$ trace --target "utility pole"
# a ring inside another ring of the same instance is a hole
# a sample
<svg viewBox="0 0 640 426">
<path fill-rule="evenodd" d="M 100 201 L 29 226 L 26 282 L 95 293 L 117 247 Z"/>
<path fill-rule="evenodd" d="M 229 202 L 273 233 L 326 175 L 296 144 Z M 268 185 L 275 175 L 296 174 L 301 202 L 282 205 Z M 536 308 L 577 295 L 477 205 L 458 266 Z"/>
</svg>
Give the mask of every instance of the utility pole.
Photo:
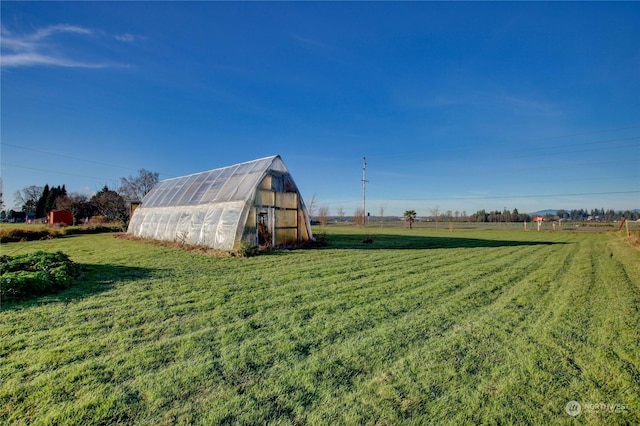
<svg viewBox="0 0 640 426">
<path fill-rule="evenodd" d="M 366 183 L 368 182 L 366 179 L 366 157 L 363 157 L 363 176 L 362 180 L 363 192 L 363 225 L 366 225 L 366 219 L 367 215 L 366 210 Z"/>
</svg>

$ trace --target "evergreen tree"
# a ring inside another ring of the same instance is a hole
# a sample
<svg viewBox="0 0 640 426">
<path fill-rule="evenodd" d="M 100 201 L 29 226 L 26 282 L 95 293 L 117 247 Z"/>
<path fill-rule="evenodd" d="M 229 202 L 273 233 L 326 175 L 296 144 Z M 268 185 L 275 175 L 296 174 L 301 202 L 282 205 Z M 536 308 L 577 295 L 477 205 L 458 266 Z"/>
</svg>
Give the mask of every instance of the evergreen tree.
<svg viewBox="0 0 640 426">
<path fill-rule="evenodd" d="M 509 210 L 505 209 L 507 208 L 505 207 L 502 214 L 502 222 L 512 222 L 511 214 Z"/>
<path fill-rule="evenodd" d="M 487 215 L 485 209 L 484 209 L 477 211 L 475 215 L 475 221 L 478 222 L 487 222 Z"/>
<path fill-rule="evenodd" d="M 60 186 L 52 187 L 46 202 L 46 212 L 57 209 L 56 204 L 58 199 L 62 197 L 67 197 L 66 189 L 64 185 Z"/>
<path fill-rule="evenodd" d="M 517 208 L 514 208 L 511 214 L 511 221 L 514 222 L 520 222 L 522 221 L 519 213 Z"/>
<path fill-rule="evenodd" d="M 46 216 L 50 210 L 56 210 L 56 200 L 61 197 L 65 197 L 67 194 L 65 185 L 59 186 L 50 186 L 46 184 L 37 202 L 36 210 L 35 210 L 37 218 L 42 218 Z"/>
<path fill-rule="evenodd" d="M 55 208 L 55 200 L 59 191 L 60 187 L 52 187 L 48 194 L 46 198 L 45 207 L 45 213 L 47 213 Z"/>
<path fill-rule="evenodd" d="M 45 217 L 46 214 L 48 210 L 46 208 L 46 202 L 48 197 L 50 193 L 50 188 L 48 184 L 46 184 L 37 202 L 35 213 L 36 213 L 36 218 L 40 218 Z"/>
</svg>

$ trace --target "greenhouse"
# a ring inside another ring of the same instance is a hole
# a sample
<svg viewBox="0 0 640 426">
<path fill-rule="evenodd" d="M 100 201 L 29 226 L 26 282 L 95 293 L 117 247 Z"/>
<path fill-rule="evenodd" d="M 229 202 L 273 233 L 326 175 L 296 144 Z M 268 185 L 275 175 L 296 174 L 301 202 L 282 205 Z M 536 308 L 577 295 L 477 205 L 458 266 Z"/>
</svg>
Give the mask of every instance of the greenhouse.
<svg viewBox="0 0 640 426">
<path fill-rule="evenodd" d="M 277 246 L 295 244 L 313 239 L 307 210 L 295 183 L 280 156 L 276 155 L 209 171 L 160 181 L 144 198 L 131 217 L 128 232 L 134 236 L 210 247 L 225 250 L 237 249 L 242 241 L 255 246 Z"/>
</svg>

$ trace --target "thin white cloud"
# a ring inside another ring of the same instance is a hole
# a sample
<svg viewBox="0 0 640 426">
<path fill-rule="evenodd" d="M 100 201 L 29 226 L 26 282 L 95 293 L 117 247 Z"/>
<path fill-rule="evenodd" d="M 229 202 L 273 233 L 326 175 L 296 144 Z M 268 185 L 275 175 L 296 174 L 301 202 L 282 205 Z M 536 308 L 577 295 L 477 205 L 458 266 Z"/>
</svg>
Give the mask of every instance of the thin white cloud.
<svg viewBox="0 0 640 426">
<path fill-rule="evenodd" d="M 0 61 L 1 67 L 17 67 L 26 66 L 47 65 L 65 67 L 88 68 L 104 68 L 111 65 L 96 63 L 85 63 L 57 57 L 48 56 L 33 52 L 28 52 L 9 55 L 2 55 Z"/>
<path fill-rule="evenodd" d="M 134 42 L 139 40 L 143 40 L 146 38 L 145 37 L 138 35 L 127 33 L 123 33 L 125 34 L 119 34 L 114 36 L 115 39 L 122 42 Z"/>
<path fill-rule="evenodd" d="M 491 104 L 495 106 L 513 110 L 524 114 L 537 115 L 556 116 L 561 114 L 561 112 L 557 106 L 549 102 L 531 97 L 520 96 L 504 92 L 500 93 L 491 93 L 479 94 L 478 98 L 481 102 L 486 99 Z"/>
<path fill-rule="evenodd" d="M 8 49 L 14 51 L 28 51 L 33 50 L 34 46 L 33 42 L 12 38 L 10 34 L 6 33 L 3 29 L 2 34 L 2 46 L 3 50 Z"/>
<path fill-rule="evenodd" d="M 27 37 L 32 40 L 38 40 L 49 37 L 57 33 L 74 33 L 79 34 L 90 35 L 94 32 L 89 29 L 73 25 L 65 24 L 55 25 L 39 29 L 34 33 Z"/>
<path fill-rule="evenodd" d="M 67 57 L 64 53 L 64 46 L 56 42 L 55 38 L 56 34 L 76 34 L 80 36 L 90 36 L 96 34 L 93 30 L 75 25 L 65 24 L 59 24 L 38 29 L 32 33 L 24 35 L 15 34 L 3 27 L 1 31 L 2 39 L 2 50 L 0 54 L 0 67 L 4 68 L 36 66 L 53 66 L 79 68 L 93 68 L 122 67 L 127 65 L 84 61 L 80 59 Z"/>
<path fill-rule="evenodd" d="M 342 58 L 350 56 L 349 53 L 342 48 L 311 38 L 301 36 L 297 34 L 290 34 L 290 38 L 305 49 L 331 60 L 339 60 Z"/>
<path fill-rule="evenodd" d="M 299 42 L 304 45 L 309 46 L 316 48 L 327 49 L 332 49 L 331 47 L 324 43 L 316 40 L 305 37 L 300 36 L 296 34 L 291 34 L 291 38 L 298 42 Z"/>
</svg>

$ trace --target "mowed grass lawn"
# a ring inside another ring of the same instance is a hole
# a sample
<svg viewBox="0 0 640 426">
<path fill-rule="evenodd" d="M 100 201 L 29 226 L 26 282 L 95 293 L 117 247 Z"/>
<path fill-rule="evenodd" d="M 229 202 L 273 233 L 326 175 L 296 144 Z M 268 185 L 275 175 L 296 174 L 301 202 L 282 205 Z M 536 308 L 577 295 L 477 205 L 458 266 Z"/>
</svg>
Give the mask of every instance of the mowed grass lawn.
<svg viewBox="0 0 640 426">
<path fill-rule="evenodd" d="M 109 234 L 73 236 L 47 241 L 3 244 L 2 254 L 62 250 L 84 267 L 80 283 L 65 292 L 19 304 L 3 304 L 0 313 L 0 424 L 50 425 L 325 424 L 640 424 L 640 251 L 624 243 L 618 233 L 544 232 L 529 231 L 368 228 L 327 228 L 329 246 L 319 249 L 276 252 L 249 258 L 217 258 L 115 238 Z M 569 401 L 579 401 L 582 411 L 574 418 L 564 409 Z M 373 235 L 374 243 L 362 244 L 365 232 Z"/>
</svg>

